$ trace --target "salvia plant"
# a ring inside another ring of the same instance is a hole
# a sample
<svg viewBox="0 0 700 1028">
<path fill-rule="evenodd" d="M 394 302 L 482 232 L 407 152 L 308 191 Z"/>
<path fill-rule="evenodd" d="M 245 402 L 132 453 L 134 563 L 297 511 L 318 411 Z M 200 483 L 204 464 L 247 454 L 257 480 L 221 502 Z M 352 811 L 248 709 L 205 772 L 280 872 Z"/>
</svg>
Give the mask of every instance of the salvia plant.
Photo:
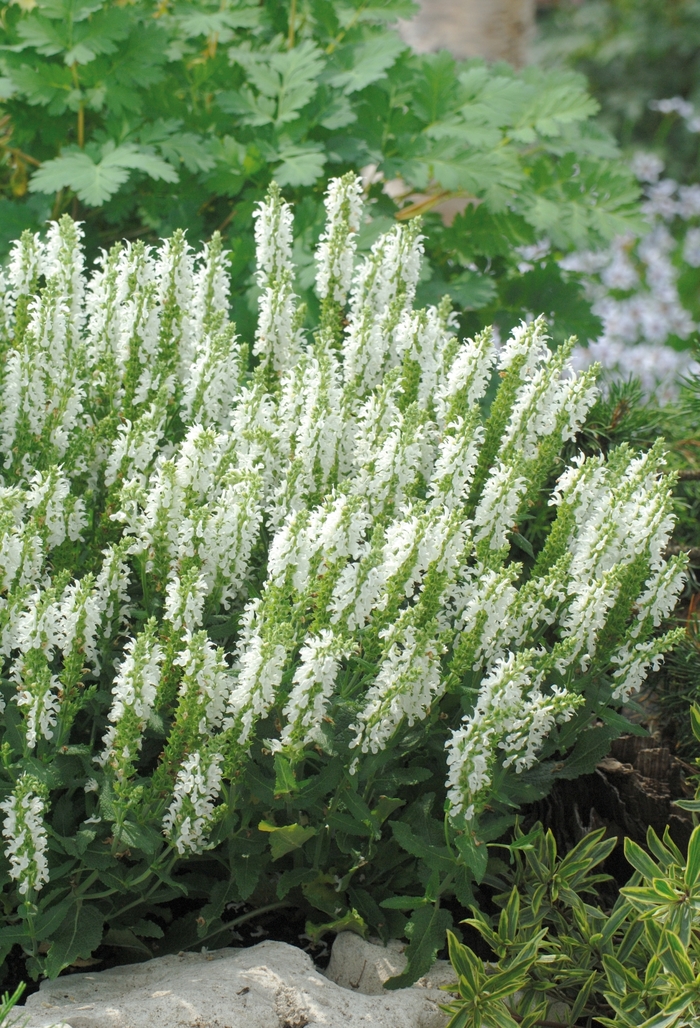
<svg viewBox="0 0 700 1028">
<path fill-rule="evenodd" d="M 700 827 L 694 830 L 685 856 L 666 830 L 662 841 L 650 827 L 646 838 L 649 852 L 628 838 L 623 851 L 634 873 L 610 909 L 600 906 L 597 894 L 608 877 L 599 866 L 616 846 L 616 838 L 604 839 L 604 828 L 590 834 L 565 856 L 558 856 L 555 838 L 538 824 L 526 835 L 517 830 L 512 850 L 513 866 L 502 865 L 490 884 L 502 890 L 495 898 L 499 911 L 492 919 L 475 910 L 467 922 L 493 951 L 495 962 L 484 965 L 473 950 L 449 932 L 449 953 L 459 980 L 444 1010 L 452 1015 L 447 1028 L 479 1028 L 484 1024 L 503 1028 L 600 1024 L 609 1028 L 667 1028 L 696 1025 L 700 1016 L 698 989 L 700 958 L 698 947 L 698 901 L 700 897 Z"/>
<path fill-rule="evenodd" d="M 286 905 L 306 910 L 311 939 L 342 928 L 410 938 L 408 967 L 390 986 L 407 985 L 426 970 L 445 939 L 454 900 L 468 906 L 488 864 L 486 842 L 507 830 L 517 801 L 544 794 L 557 776 L 574 776 L 595 762 L 627 722 L 617 711 L 679 635 L 654 631 L 673 609 L 684 579 L 684 557 L 663 557 L 673 524 L 671 486 L 660 442 L 641 455 L 622 444 L 605 457 L 576 454 L 576 435 L 596 397 L 595 367 L 577 376 L 569 366 L 573 341 L 551 350 L 542 318 L 521 324 L 500 350 L 488 331 L 461 343 L 454 335 L 449 300 L 422 311 L 412 307 L 423 253 L 419 222 L 392 227 L 358 263 L 354 244 L 362 218 L 362 185 L 351 173 L 327 186 L 327 224 L 315 255 L 320 322 L 309 336 L 294 291 L 292 210 L 274 185 L 255 212 L 259 327 L 245 343 L 228 320 L 226 258 L 217 235 L 196 255 L 180 232 L 154 250 L 139 242 L 118 244 L 85 275 L 80 225 L 65 216 L 41 238 L 27 233 L 15 244 L 3 285 L 1 567 L 3 898 L 2 954 L 20 945 L 31 975 L 52 975 L 106 943 L 136 957 L 228 941 L 240 921 Z"/>
</svg>

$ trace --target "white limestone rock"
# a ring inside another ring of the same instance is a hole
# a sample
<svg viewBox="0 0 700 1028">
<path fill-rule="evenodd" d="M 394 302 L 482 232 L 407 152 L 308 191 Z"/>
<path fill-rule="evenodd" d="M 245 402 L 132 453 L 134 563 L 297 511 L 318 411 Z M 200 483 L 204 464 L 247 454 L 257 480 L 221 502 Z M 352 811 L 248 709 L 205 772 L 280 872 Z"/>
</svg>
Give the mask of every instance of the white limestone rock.
<svg viewBox="0 0 700 1028">
<path fill-rule="evenodd" d="M 46 982 L 15 1013 L 29 1016 L 28 1028 L 46 1028 L 62 1023 L 63 1028 L 444 1028 L 447 1018 L 437 1007 L 447 996 L 431 986 L 367 994 L 341 986 L 318 972 L 306 952 L 281 942 L 266 941 L 247 949 L 221 949 L 208 954 L 182 953 L 93 973 L 82 973 Z M 368 945 L 366 961 L 384 974 L 387 951 L 398 970 L 402 960 L 399 952 Z M 342 934 L 335 943 L 343 952 L 348 943 Z"/>
<path fill-rule="evenodd" d="M 395 940 L 385 946 L 366 941 L 352 932 L 343 932 L 337 936 L 333 944 L 330 962 L 325 975 L 341 987 L 367 995 L 388 995 L 382 984 L 389 978 L 400 974 L 406 967 L 405 944 Z M 417 988 L 429 989 L 439 1002 L 446 1002 L 450 998 L 438 990 L 440 986 L 455 983 L 456 974 L 448 961 L 437 960 L 426 976 L 416 983 Z"/>
</svg>

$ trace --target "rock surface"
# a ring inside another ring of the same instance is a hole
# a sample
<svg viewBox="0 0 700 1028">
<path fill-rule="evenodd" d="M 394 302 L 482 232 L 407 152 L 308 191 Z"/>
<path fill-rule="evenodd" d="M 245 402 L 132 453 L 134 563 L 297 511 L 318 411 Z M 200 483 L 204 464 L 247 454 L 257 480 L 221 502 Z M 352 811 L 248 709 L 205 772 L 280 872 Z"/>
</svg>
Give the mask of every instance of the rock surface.
<svg viewBox="0 0 700 1028">
<path fill-rule="evenodd" d="M 333 944 L 330 963 L 325 973 L 327 977 L 340 986 L 366 995 L 392 995 L 383 989 L 383 983 L 389 978 L 402 972 L 408 962 L 404 953 L 405 944 L 393 940 L 386 946 L 368 942 L 351 932 L 343 932 L 337 936 Z M 416 983 L 415 988 L 427 988 L 434 994 L 441 986 L 453 983 L 456 976 L 449 962 L 437 960 L 427 975 Z M 438 1001 L 446 1002 L 448 997 L 438 991 Z"/>
<path fill-rule="evenodd" d="M 29 1017 L 28 1028 L 47 1028 L 61 1024 L 65 1028 L 444 1028 L 447 1018 L 437 1006 L 448 997 L 433 986 L 445 979 L 445 968 L 424 980 L 423 985 L 395 992 L 381 991 L 381 980 L 402 969 L 405 959 L 399 948 L 374 946 L 346 933 L 336 938 L 328 978 L 316 969 L 306 952 L 281 942 L 267 941 L 247 949 L 224 949 L 205 954 L 181 953 L 95 973 L 82 973 L 47 982 L 15 1012 Z"/>
</svg>

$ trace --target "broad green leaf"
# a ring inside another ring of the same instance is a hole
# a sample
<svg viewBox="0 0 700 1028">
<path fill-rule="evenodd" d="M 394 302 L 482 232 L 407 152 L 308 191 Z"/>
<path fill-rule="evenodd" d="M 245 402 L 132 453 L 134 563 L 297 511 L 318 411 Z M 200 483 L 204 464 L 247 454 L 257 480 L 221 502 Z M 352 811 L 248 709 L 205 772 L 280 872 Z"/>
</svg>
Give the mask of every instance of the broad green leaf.
<svg viewBox="0 0 700 1028">
<path fill-rule="evenodd" d="M 152 921 L 141 918 L 130 927 L 136 935 L 148 938 L 162 938 L 164 934 L 163 930 L 159 925 Z"/>
<path fill-rule="evenodd" d="M 323 173 L 326 157 L 321 144 L 308 143 L 299 145 L 288 145 L 277 153 L 277 160 L 281 162 L 275 169 L 275 178 L 279 185 L 300 186 L 312 185 Z"/>
<path fill-rule="evenodd" d="M 132 847 L 140 850 L 146 854 L 153 855 L 163 844 L 162 833 L 155 828 L 147 825 L 126 821 L 122 825 L 118 840 L 122 846 Z"/>
<path fill-rule="evenodd" d="M 257 886 L 262 870 L 259 856 L 253 853 L 239 853 L 232 859 L 232 873 L 234 877 L 241 901 L 247 900 Z"/>
<path fill-rule="evenodd" d="M 431 845 L 415 834 L 407 823 L 403 821 L 390 821 L 390 826 L 396 840 L 403 849 L 424 861 L 431 870 L 436 869 L 448 873 L 453 872 L 455 868 L 455 860 L 449 853 L 446 847 L 439 847 Z"/>
<path fill-rule="evenodd" d="M 282 873 L 277 884 L 277 895 L 279 899 L 284 899 L 291 890 L 305 883 L 313 881 L 317 876 L 319 872 L 311 868 L 297 868 Z"/>
<path fill-rule="evenodd" d="M 571 753 L 555 773 L 556 778 L 573 779 L 593 771 L 598 762 L 609 752 L 610 742 L 618 736 L 619 732 L 615 726 L 604 726 L 591 728 L 581 733 Z"/>
<path fill-rule="evenodd" d="M 280 797 L 289 795 L 298 791 L 299 787 L 295 774 L 289 762 L 283 755 L 278 753 L 274 756 L 275 778 L 275 785 L 274 787 L 275 797 Z"/>
<path fill-rule="evenodd" d="M 316 945 L 324 935 L 330 932 L 337 933 L 344 931 L 350 931 L 365 938 L 367 933 L 367 926 L 364 920 L 356 910 L 351 910 L 341 918 L 322 924 L 316 924 L 310 921 L 306 921 L 305 932 Z"/>
<path fill-rule="evenodd" d="M 335 811 L 328 815 L 327 822 L 331 829 L 351 835 L 362 837 L 369 837 L 374 834 L 372 828 L 365 824 L 358 822 L 355 818 L 348 814 Z"/>
<path fill-rule="evenodd" d="M 140 939 L 137 936 L 133 930 L 125 928 L 110 928 L 105 934 L 102 941 L 106 945 L 112 946 L 118 949 L 124 949 L 130 951 L 138 955 L 138 959 L 149 959 L 153 958 L 153 951 Z M 137 959 L 136 957 L 127 958 L 128 959 Z"/>
<path fill-rule="evenodd" d="M 393 65 L 399 55 L 405 48 L 403 41 L 395 33 L 376 36 L 345 51 L 343 57 L 346 69 L 331 74 L 328 80 L 330 85 L 342 89 L 347 95 L 361 90 L 373 82 L 386 77 L 387 70 Z"/>
<path fill-rule="evenodd" d="M 406 950 L 407 964 L 403 973 L 389 979 L 385 984 L 385 988 L 394 990 L 410 986 L 429 970 L 434 962 L 437 953 L 445 944 L 447 929 L 452 926 L 453 920 L 449 911 L 431 904 L 417 909 L 412 916 L 407 931 L 410 941 Z"/>
<path fill-rule="evenodd" d="M 104 918 L 100 911 L 94 906 L 79 903 L 75 903 L 64 919 L 56 933 L 46 956 L 45 971 L 47 977 L 54 978 L 65 968 L 78 958 L 89 958 L 102 941 Z"/>
<path fill-rule="evenodd" d="M 487 869 L 488 859 L 488 847 L 468 829 L 456 836 L 455 843 L 459 851 L 462 860 L 473 876 L 474 880 L 478 884 L 482 881 Z"/>
<path fill-rule="evenodd" d="M 30 180 L 29 189 L 34 192 L 53 193 L 68 187 L 88 206 L 98 207 L 111 197 L 127 180 L 132 169 L 145 172 L 149 177 L 173 183 L 178 181 L 177 171 L 155 154 L 140 152 L 134 144 L 125 143 L 117 147 L 109 143 L 102 148 L 102 159 L 96 162 L 84 151 L 72 151 L 43 164 Z"/>
<path fill-rule="evenodd" d="M 318 78 L 325 64 L 325 59 L 321 52 L 311 40 L 305 40 L 299 46 L 272 56 L 271 65 L 279 73 L 279 86 L 276 97 L 277 105 L 275 124 L 279 125 L 293 121 L 299 116 L 299 112 L 314 96 L 318 87 Z"/>
<path fill-rule="evenodd" d="M 304 845 L 305 842 L 316 834 L 316 829 L 310 826 L 303 826 L 299 824 L 278 827 L 266 821 L 261 821 L 258 826 L 258 830 L 271 834 L 270 845 L 273 860 L 277 860 L 287 853 Z"/>
</svg>

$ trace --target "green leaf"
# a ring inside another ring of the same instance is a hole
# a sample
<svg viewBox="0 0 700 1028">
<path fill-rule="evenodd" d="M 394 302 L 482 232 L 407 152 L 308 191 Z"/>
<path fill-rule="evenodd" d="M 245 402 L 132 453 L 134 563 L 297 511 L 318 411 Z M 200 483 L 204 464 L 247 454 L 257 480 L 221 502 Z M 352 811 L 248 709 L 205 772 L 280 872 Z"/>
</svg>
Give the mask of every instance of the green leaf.
<svg viewBox="0 0 700 1028">
<path fill-rule="evenodd" d="M 412 910 L 429 902 L 426 897 L 398 896 L 394 896 L 383 900 L 379 903 L 380 908 L 400 910 Z"/>
<path fill-rule="evenodd" d="M 260 859 L 256 854 L 243 852 L 235 855 L 232 862 L 232 870 L 241 901 L 247 900 L 257 885 L 262 868 L 260 863 Z"/>
<path fill-rule="evenodd" d="M 396 810 L 404 806 L 406 801 L 397 797 L 388 797 L 382 794 L 378 800 L 376 808 L 370 812 L 372 816 L 379 825 L 383 824 L 390 815 Z"/>
<path fill-rule="evenodd" d="M 140 958 L 151 959 L 153 956 L 153 952 L 143 941 L 138 938 L 133 930 L 125 928 L 110 928 L 105 934 L 103 940 L 104 944 L 120 949 L 125 949 L 138 953 Z"/>
<path fill-rule="evenodd" d="M 688 845 L 686 870 L 685 871 L 685 882 L 688 888 L 692 888 L 697 884 L 700 877 L 700 826 L 696 826 L 691 835 Z"/>
<path fill-rule="evenodd" d="M 159 925 L 152 921 L 142 918 L 137 921 L 131 926 L 132 930 L 136 935 L 148 938 L 162 938 L 164 934 L 163 930 Z"/>
<path fill-rule="evenodd" d="M 129 821 L 125 821 L 120 828 L 119 839 L 120 844 L 139 849 L 145 854 L 152 855 L 163 846 L 163 837 L 161 832 L 150 826 Z"/>
<path fill-rule="evenodd" d="M 694 968 L 680 939 L 674 932 L 664 932 L 663 941 L 664 947 L 659 954 L 665 968 L 677 977 L 682 984 L 689 985 L 695 981 Z"/>
<path fill-rule="evenodd" d="M 690 708 L 691 729 L 696 740 L 700 741 L 700 707 L 696 704 L 692 704 Z"/>
<path fill-rule="evenodd" d="M 405 821 L 393 821 L 389 823 L 396 840 L 402 848 L 413 855 L 422 859 L 432 869 L 436 869 L 449 873 L 455 870 L 455 860 L 449 853 L 446 847 L 437 847 L 425 842 L 411 830 L 410 826 Z"/>
<path fill-rule="evenodd" d="M 334 875 L 326 874 L 316 871 L 312 880 L 302 884 L 302 892 L 309 903 L 314 907 L 333 917 L 340 917 L 346 905 L 344 897 L 336 886 L 336 879 Z"/>
<path fill-rule="evenodd" d="M 297 46 L 272 56 L 271 65 L 279 74 L 279 87 L 277 93 L 277 109 L 275 124 L 280 125 L 294 120 L 299 117 L 299 112 L 314 96 L 318 87 L 318 78 L 325 64 L 325 58 L 313 41 L 307 39 Z"/>
<path fill-rule="evenodd" d="M 312 868 L 297 868 L 282 873 L 277 884 L 277 895 L 279 899 L 284 899 L 291 890 L 305 883 L 313 881 L 318 876 L 318 871 Z"/>
<path fill-rule="evenodd" d="M 335 811 L 328 815 L 327 822 L 331 829 L 351 835 L 363 837 L 369 837 L 373 835 L 373 830 L 365 824 L 360 823 L 350 815 L 343 812 Z"/>
<path fill-rule="evenodd" d="M 278 753 L 274 756 L 275 778 L 275 785 L 274 787 L 275 797 L 282 797 L 298 792 L 299 786 L 290 763 L 283 755 Z"/>
<path fill-rule="evenodd" d="M 624 851 L 625 857 L 630 864 L 646 878 L 650 881 L 659 876 L 659 869 L 657 865 L 647 853 L 636 843 L 630 838 L 624 839 Z"/>
<path fill-rule="evenodd" d="M 373 82 L 386 77 L 387 70 L 393 65 L 401 52 L 405 49 L 405 45 L 396 33 L 384 33 L 347 49 L 342 53 L 346 70 L 336 72 L 328 78 L 329 85 L 342 89 L 346 95 L 361 90 Z"/>
<path fill-rule="evenodd" d="M 447 931 L 453 924 L 452 915 L 446 910 L 432 905 L 418 908 L 411 918 L 407 931 L 410 941 L 405 953 L 408 963 L 402 974 L 390 978 L 385 984 L 385 988 L 394 990 L 410 986 L 427 972 L 434 962 L 438 951 L 445 945 Z"/>
<path fill-rule="evenodd" d="M 580 734 L 578 740 L 571 753 L 563 763 L 554 773 L 555 778 L 573 779 L 592 772 L 600 760 L 609 752 L 610 742 L 619 736 L 618 726 L 604 726 L 587 729 Z"/>
<path fill-rule="evenodd" d="M 45 963 L 45 972 L 48 978 L 55 978 L 66 967 L 79 958 L 89 958 L 102 941 L 104 917 L 96 907 L 76 902 L 61 924 L 49 949 Z"/>
<path fill-rule="evenodd" d="M 571 1009 L 570 1024 L 576 1024 L 582 1016 L 585 1008 L 588 1002 L 599 973 L 594 970 L 580 989 L 577 994 Z"/>
<path fill-rule="evenodd" d="M 29 184 L 30 191 L 50 194 L 69 187 L 88 206 L 98 207 L 111 197 L 128 179 L 131 170 L 143 171 L 152 178 L 159 179 L 172 183 L 178 181 L 178 175 L 172 167 L 156 155 L 139 151 L 134 144 L 125 143 L 116 148 L 112 142 L 102 147 L 102 157 L 97 163 L 84 151 L 72 151 L 44 163 L 33 176 Z"/>
<path fill-rule="evenodd" d="M 326 156 L 322 144 L 310 143 L 287 146 L 278 152 L 275 159 L 281 162 L 275 169 L 275 178 L 279 185 L 302 186 L 308 186 L 314 184 L 323 173 L 323 169 L 326 162 Z"/>
<path fill-rule="evenodd" d="M 342 917 L 324 924 L 316 924 L 310 921 L 306 922 L 305 931 L 315 946 L 323 936 L 329 932 L 339 933 L 343 931 L 351 931 L 365 938 L 367 933 L 367 926 L 364 920 L 356 910 L 352 909 Z"/>
<path fill-rule="evenodd" d="M 463 862 L 470 871 L 477 885 L 481 882 L 486 872 L 488 861 L 488 849 L 485 843 L 478 839 L 472 831 L 468 830 L 456 835 L 455 842 Z"/>
<path fill-rule="evenodd" d="M 261 821 L 258 826 L 258 830 L 271 834 L 270 845 L 273 860 L 276 860 L 293 850 L 298 849 L 303 846 L 306 841 L 316 835 L 316 829 L 310 826 L 304 826 L 297 824 L 279 827 L 266 821 Z"/>
<path fill-rule="evenodd" d="M 215 882 L 211 889 L 209 902 L 202 908 L 197 924 L 198 935 L 201 937 L 206 935 L 212 923 L 219 920 L 228 902 L 239 900 L 239 893 L 235 880 Z"/>
</svg>

